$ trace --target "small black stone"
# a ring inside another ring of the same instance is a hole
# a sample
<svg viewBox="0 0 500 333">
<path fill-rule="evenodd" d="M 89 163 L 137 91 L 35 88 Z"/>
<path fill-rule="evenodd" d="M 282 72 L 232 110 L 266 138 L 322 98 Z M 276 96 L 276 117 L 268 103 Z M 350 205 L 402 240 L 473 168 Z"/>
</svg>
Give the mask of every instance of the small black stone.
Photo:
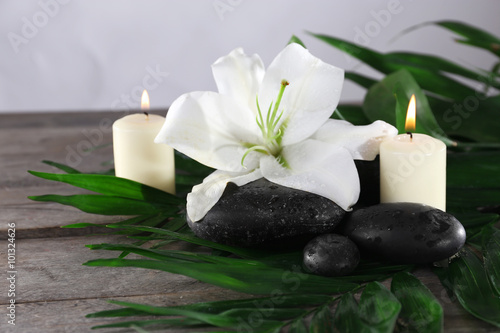
<svg viewBox="0 0 500 333">
<path fill-rule="evenodd" d="M 339 228 L 339 232 L 347 236 L 358 245 L 362 254 L 373 255 L 392 262 L 407 264 L 415 264 L 430 263 L 449 258 L 457 252 L 464 245 L 466 238 L 465 230 L 461 223 L 452 215 L 438 209 L 426 205 L 414 203 L 384 203 L 353 211 L 346 219 Z"/>
<path fill-rule="evenodd" d="M 379 155 L 377 155 L 376 159 L 372 161 L 358 160 L 354 160 L 358 173 L 360 181 L 360 193 L 359 198 L 357 202 L 354 207 L 354 209 L 361 208 L 377 204 L 380 202 L 380 172 Z"/>
<path fill-rule="evenodd" d="M 305 247 L 303 253 L 303 262 L 306 270 L 314 274 L 326 276 L 342 276 L 350 273 L 358 266 L 360 259 L 360 253 L 355 243 L 343 236 L 335 234 L 323 234 L 312 239 Z"/>
<path fill-rule="evenodd" d="M 282 243 L 298 243 L 302 241 L 301 246 L 317 235 L 331 232 L 339 223 L 345 215 L 345 211 L 330 200 L 315 194 L 282 186 L 262 178 L 239 187 L 233 183 L 228 183 L 222 196 L 217 203 L 205 216 L 201 221 L 194 223 L 187 218 L 188 225 L 198 237 L 223 244 L 247 247 L 254 247 L 260 245 L 276 245 Z"/>
</svg>

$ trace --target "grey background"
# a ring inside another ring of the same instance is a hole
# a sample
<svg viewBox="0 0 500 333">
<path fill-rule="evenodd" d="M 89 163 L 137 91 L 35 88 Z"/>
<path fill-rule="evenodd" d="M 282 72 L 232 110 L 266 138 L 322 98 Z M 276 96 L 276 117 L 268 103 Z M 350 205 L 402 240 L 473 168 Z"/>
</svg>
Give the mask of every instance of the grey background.
<svg viewBox="0 0 500 333">
<path fill-rule="evenodd" d="M 294 33 L 301 38 L 312 53 L 327 62 L 348 70 L 356 70 L 370 75 L 374 72 L 337 50 L 307 35 L 306 31 L 334 35 L 381 51 L 404 50 L 437 54 L 470 67 L 490 68 L 496 59 L 486 52 L 455 43 L 453 34 L 439 27 L 427 26 L 394 41 L 394 37 L 405 28 L 428 21 L 445 20 L 457 20 L 480 27 L 500 36 L 500 2 L 496 0 L 431 0 L 310 1 L 288 0 L 144 0 L 140 1 L 126 0 L 1 0 L 0 8 L 0 113 L 15 112 L 130 109 L 139 108 L 139 91 L 148 86 L 153 108 L 167 108 L 179 94 L 197 90 L 216 90 L 209 64 L 237 47 L 243 47 L 247 53 L 259 53 L 267 66 Z M 345 83 L 341 102 L 362 100 L 364 91 L 350 83 Z"/>
</svg>

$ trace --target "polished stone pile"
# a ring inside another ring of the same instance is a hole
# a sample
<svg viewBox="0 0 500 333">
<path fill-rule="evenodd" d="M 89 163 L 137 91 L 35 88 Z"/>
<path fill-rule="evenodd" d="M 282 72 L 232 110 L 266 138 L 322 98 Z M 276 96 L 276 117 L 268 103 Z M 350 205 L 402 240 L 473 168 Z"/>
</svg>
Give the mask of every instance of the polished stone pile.
<svg viewBox="0 0 500 333">
<path fill-rule="evenodd" d="M 331 201 L 315 194 L 278 185 L 263 178 L 242 186 L 228 183 L 222 196 L 218 202 L 201 221 L 193 222 L 188 219 L 188 225 L 198 237 L 223 244 L 247 247 L 270 247 L 281 248 L 292 245 L 296 248 L 304 248 L 304 268 L 312 273 L 328 276 L 339 276 L 348 274 L 355 269 L 361 257 L 402 264 L 428 264 L 446 259 L 457 253 L 464 244 L 466 236 L 464 227 L 454 216 L 438 209 L 418 203 L 397 203 L 373 204 L 367 207 L 357 206 L 348 213 Z"/>
</svg>

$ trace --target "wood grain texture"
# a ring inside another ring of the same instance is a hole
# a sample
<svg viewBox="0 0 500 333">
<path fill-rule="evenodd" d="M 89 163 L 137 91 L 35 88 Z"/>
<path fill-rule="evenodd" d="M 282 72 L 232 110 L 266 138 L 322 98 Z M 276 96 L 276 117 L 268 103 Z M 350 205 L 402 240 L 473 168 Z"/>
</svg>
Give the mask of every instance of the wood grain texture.
<svg viewBox="0 0 500 333">
<path fill-rule="evenodd" d="M 23 332 L 30 333 L 34 332 L 67 333 L 94 332 L 131 333 L 137 331 L 129 329 L 110 329 L 92 330 L 90 327 L 118 322 L 121 320 L 114 318 L 85 318 L 87 314 L 99 311 L 114 309 L 119 307 L 108 304 L 102 299 L 88 299 L 81 299 L 46 302 L 25 303 L 18 305 L 20 321 L 14 327 L 8 327 L 0 323 L 0 330 L 4 333 L 16 333 Z M 215 301 L 220 299 L 222 295 L 236 299 L 241 298 L 241 295 L 235 295 L 229 294 L 215 287 L 205 289 L 202 295 L 197 291 L 183 291 L 153 295 L 143 296 L 135 296 L 113 297 L 112 299 L 118 301 L 134 302 L 144 304 L 149 304 L 159 306 L 165 306 L 182 305 L 205 301 Z M 193 332 L 192 328 L 187 329 L 173 328 L 166 331 L 170 333 L 184 333 Z M 153 317 L 132 317 L 131 320 L 136 319 L 144 319 Z"/>
<path fill-rule="evenodd" d="M 40 162 L 45 159 L 72 165 L 85 173 L 110 168 L 101 164 L 112 159 L 112 150 L 111 146 L 87 152 L 82 147 L 111 143 L 111 132 L 105 127 L 124 113 L 99 112 L 95 113 L 41 114 L 0 115 L 0 214 L 0 267 L 4 268 L 7 264 L 7 223 L 16 222 L 17 314 L 15 327 L 8 325 L 6 318 L 7 290 L 6 269 L 0 276 L 0 332 L 90 332 L 92 326 L 117 321 L 113 319 L 89 319 L 84 316 L 91 312 L 115 308 L 105 300 L 112 299 L 159 305 L 174 305 L 205 301 L 245 298 L 252 296 L 221 289 L 183 276 L 148 270 L 127 268 L 89 267 L 80 265 L 91 259 L 113 257 L 114 253 L 88 250 L 84 244 L 128 242 L 125 238 L 112 235 L 88 235 L 106 232 L 106 228 L 80 229 L 60 229 L 63 225 L 82 222 L 105 224 L 121 218 L 86 214 L 74 208 L 51 203 L 40 203 L 27 199 L 28 195 L 57 194 L 69 195 L 85 192 L 65 184 L 43 180 L 28 174 L 27 170 L 59 172 L 54 168 Z M 431 290 L 443 306 L 445 317 L 445 332 L 467 333 L 472 332 L 489 333 L 500 332 L 498 328 L 478 320 L 459 306 L 456 301 L 451 301 L 439 281 L 429 269 L 420 269 L 415 273 Z M 133 332 L 129 330 L 113 329 L 106 332 Z M 167 332 L 189 332 L 190 330 L 171 329 Z M 384 281 L 385 286 L 390 286 L 390 281 Z"/>
<path fill-rule="evenodd" d="M 0 192 L 0 234 L 6 234 L 7 223 L 16 222 L 16 233 L 18 239 L 30 238 L 53 237 L 84 235 L 96 232 L 105 232 L 99 228 L 66 229 L 61 227 L 67 225 L 76 223 L 89 222 L 103 225 L 124 219 L 124 217 L 116 216 L 111 216 L 93 215 L 85 213 L 73 207 L 54 203 L 50 203 L 36 202 L 28 199 L 27 196 L 35 195 L 52 194 L 68 195 L 85 193 L 85 191 L 77 189 L 69 185 L 53 183 L 54 186 L 47 186 L 20 188 Z"/>
<path fill-rule="evenodd" d="M 158 271 L 136 268 L 83 267 L 82 263 L 93 259 L 117 257 L 118 252 L 100 251 L 94 251 L 85 247 L 86 244 L 115 243 L 131 243 L 125 237 L 110 235 L 105 236 L 22 239 L 16 242 L 16 249 L 18 254 L 16 259 L 17 273 L 17 286 L 21 291 L 15 299 L 20 303 L 27 303 L 94 298 L 109 298 L 122 296 L 151 295 L 178 292 L 182 290 L 201 291 L 211 286 L 184 276 Z M 6 290 L 7 286 L 6 278 L 0 281 L 0 290 Z M 7 304 L 6 294 L 0 294 L 0 304 Z M 4 240 L 0 246 L 2 250 L 7 248 Z M 131 254 L 128 258 L 138 258 Z M 3 258 L 5 253 L 1 251 Z"/>
</svg>

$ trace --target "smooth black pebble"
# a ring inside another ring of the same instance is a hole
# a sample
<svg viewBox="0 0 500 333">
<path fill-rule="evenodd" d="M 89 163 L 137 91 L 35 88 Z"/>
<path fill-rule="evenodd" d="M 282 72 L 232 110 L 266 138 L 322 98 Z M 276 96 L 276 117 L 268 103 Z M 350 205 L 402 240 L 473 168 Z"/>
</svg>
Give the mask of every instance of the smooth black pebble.
<svg viewBox="0 0 500 333">
<path fill-rule="evenodd" d="M 451 257 L 465 244 L 466 236 L 464 227 L 454 216 L 438 209 L 426 205 L 414 203 L 384 203 L 353 211 L 339 228 L 339 232 L 347 236 L 358 245 L 362 254 L 374 255 L 392 262 L 408 264 L 416 264 L 436 262 Z"/>
<path fill-rule="evenodd" d="M 228 183 L 222 196 L 214 207 L 198 222 L 187 221 L 189 226 L 198 237 L 223 244 L 253 247 L 260 245 L 278 246 L 282 244 L 304 244 L 315 236 L 333 231 L 345 215 L 345 211 L 339 206 L 330 200 L 315 194 L 278 185 L 262 178 L 242 186 L 238 186 L 233 183 Z"/>
<path fill-rule="evenodd" d="M 360 193 L 359 198 L 357 202 L 354 207 L 354 209 L 361 208 L 377 204 L 380 202 L 380 170 L 379 155 L 377 155 L 376 159 L 372 161 L 358 160 L 354 160 L 358 173 L 360 181 Z"/>
<path fill-rule="evenodd" d="M 349 274 L 356 268 L 359 263 L 360 258 L 360 254 L 356 244 L 344 236 L 336 234 L 323 234 L 312 239 L 305 247 L 303 251 L 303 263 L 307 271 L 315 274 L 325 276 L 341 276 Z"/>
</svg>

